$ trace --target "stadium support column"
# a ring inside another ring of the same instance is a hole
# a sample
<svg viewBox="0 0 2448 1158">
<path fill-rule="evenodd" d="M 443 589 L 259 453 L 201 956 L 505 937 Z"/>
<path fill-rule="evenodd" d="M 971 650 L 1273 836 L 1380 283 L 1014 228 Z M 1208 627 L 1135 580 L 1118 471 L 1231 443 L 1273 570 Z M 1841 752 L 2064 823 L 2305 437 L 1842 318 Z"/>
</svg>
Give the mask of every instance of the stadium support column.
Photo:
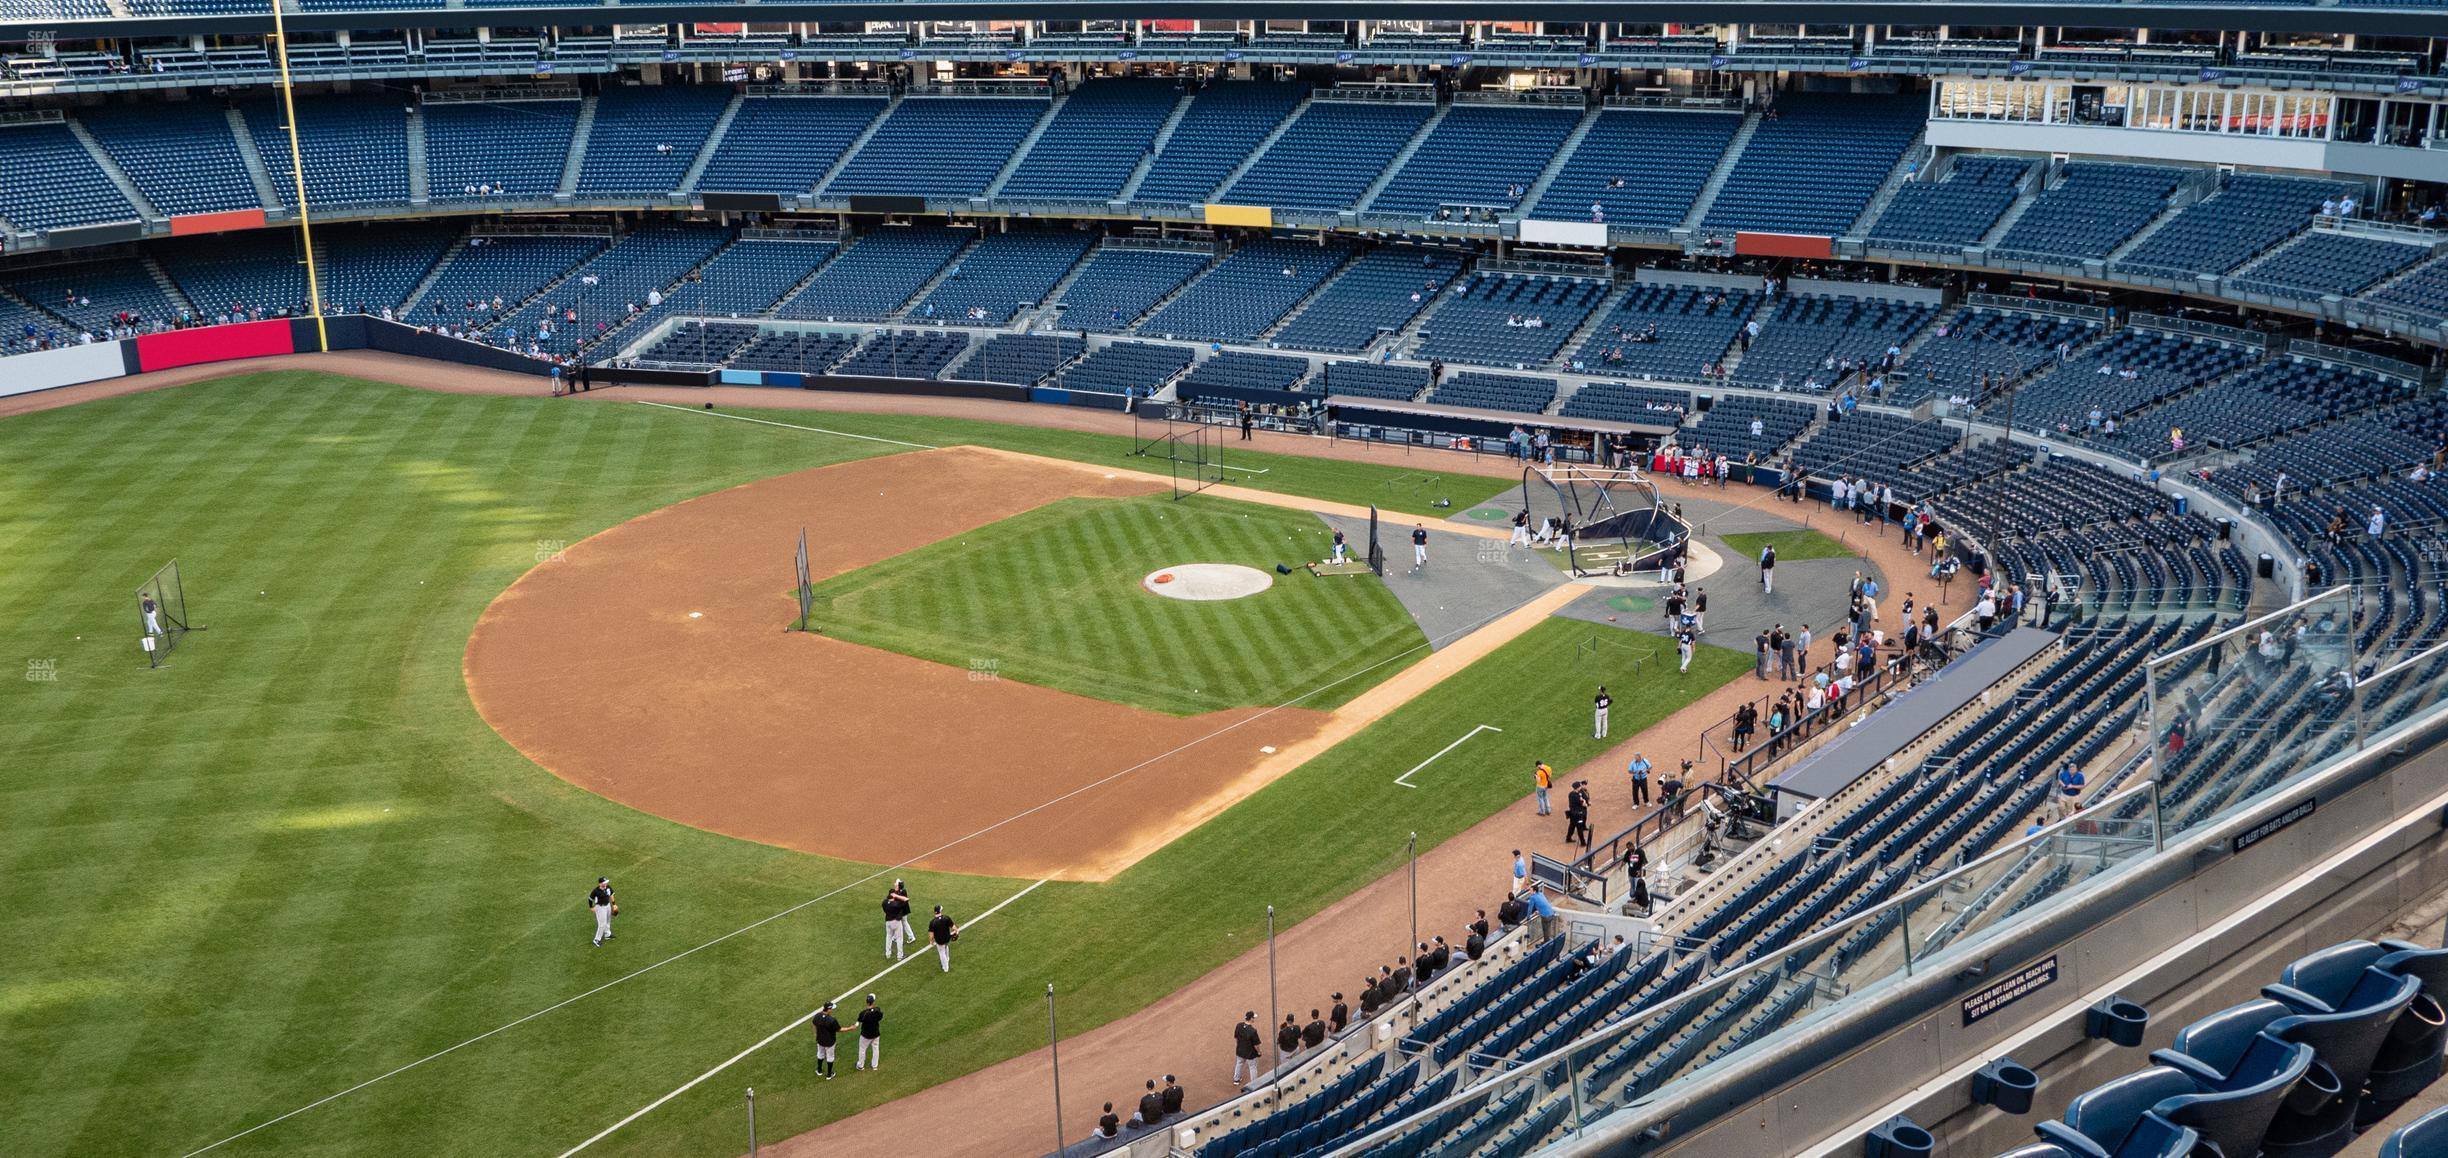
<svg viewBox="0 0 2448 1158">
<path fill-rule="evenodd" d="M 305 266 L 309 308 L 313 311 L 316 331 L 317 352 L 329 351 L 328 337 L 314 256 L 309 210 L 303 173 L 302 154 L 296 122 L 296 110 L 281 0 L 270 0 L 280 78 L 280 87 L 292 166 L 293 192 L 297 209 L 301 248 Z"/>
</svg>

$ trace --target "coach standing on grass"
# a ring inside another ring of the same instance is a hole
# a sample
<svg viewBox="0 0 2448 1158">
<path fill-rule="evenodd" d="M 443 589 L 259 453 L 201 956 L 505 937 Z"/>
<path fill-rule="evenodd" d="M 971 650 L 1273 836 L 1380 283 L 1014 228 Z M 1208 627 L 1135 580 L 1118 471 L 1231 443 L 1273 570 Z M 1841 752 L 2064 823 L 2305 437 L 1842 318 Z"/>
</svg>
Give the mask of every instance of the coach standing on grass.
<svg viewBox="0 0 2448 1158">
<path fill-rule="evenodd" d="M 600 877 L 586 899 L 588 907 L 594 914 L 596 927 L 593 943 L 598 948 L 605 941 L 613 938 L 612 918 L 619 912 L 614 892 L 607 878 Z"/>
<path fill-rule="evenodd" d="M 1758 560 L 1760 579 L 1764 594 L 1773 594 L 1773 580 L 1776 563 L 1776 552 L 1774 544 L 1764 545 Z"/>
<path fill-rule="evenodd" d="M 950 968 L 950 945 L 958 938 L 958 930 L 955 924 L 944 912 L 941 905 L 936 905 L 929 927 L 930 938 L 938 953 L 942 972 L 948 973 Z"/>
<path fill-rule="evenodd" d="M 828 1000 L 811 1019 L 810 1023 L 816 1035 L 817 1047 L 817 1071 L 823 1080 L 832 1080 L 835 1070 L 835 1048 L 842 1026 L 833 1013 L 835 1004 Z"/>
<path fill-rule="evenodd" d="M 1594 701 L 1594 739 L 1604 739 L 1608 737 L 1611 699 L 1604 686 L 1599 685 Z"/>
<path fill-rule="evenodd" d="M 880 1070 L 880 1045 L 882 1013 L 878 1007 L 875 995 L 871 994 L 866 997 L 865 1006 L 856 1019 L 859 1033 L 858 1059 L 854 1064 L 854 1070 Z"/>
</svg>

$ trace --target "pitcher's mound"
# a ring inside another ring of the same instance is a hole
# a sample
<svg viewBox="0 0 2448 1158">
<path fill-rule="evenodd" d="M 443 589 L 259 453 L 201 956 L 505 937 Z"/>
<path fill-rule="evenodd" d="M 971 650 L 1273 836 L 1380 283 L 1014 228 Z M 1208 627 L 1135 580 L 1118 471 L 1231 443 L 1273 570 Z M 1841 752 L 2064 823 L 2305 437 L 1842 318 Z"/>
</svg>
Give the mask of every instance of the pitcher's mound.
<svg viewBox="0 0 2448 1158">
<path fill-rule="evenodd" d="M 1272 586 L 1273 576 L 1263 571 L 1243 565 L 1210 563 L 1191 563 L 1162 569 L 1148 574 L 1142 581 L 1143 587 L 1156 594 L 1170 598 L 1197 601 L 1215 601 L 1242 598 L 1262 592 Z"/>
</svg>

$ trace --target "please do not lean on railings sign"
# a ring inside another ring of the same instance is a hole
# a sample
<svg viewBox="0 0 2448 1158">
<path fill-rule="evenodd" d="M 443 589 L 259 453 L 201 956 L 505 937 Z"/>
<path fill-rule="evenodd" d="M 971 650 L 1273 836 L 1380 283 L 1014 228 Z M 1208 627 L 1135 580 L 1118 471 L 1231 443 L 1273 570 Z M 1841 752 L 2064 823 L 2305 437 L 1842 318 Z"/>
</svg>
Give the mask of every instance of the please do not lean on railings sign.
<svg viewBox="0 0 2448 1158">
<path fill-rule="evenodd" d="M 2054 982 L 2059 976 L 2059 958 L 2052 954 L 1966 997 L 1961 1004 L 1962 1024 L 1968 1027 Z"/>
</svg>

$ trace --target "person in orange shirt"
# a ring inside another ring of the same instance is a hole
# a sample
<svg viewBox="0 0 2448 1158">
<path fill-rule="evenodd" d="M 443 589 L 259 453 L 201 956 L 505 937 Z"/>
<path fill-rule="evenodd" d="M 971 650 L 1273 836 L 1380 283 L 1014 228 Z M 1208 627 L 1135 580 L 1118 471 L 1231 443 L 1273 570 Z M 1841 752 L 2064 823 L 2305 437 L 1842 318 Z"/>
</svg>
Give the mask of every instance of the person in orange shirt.
<svg viewBox="0 0 2448 1158">
<path fill-rule="evenodd" d="M 1552 768 L 1542 760 L 1534 762 L 1534 782 L 1538 816 L 1551 815 L 1549 793 L 1553 780 Z"/>
</svg>

